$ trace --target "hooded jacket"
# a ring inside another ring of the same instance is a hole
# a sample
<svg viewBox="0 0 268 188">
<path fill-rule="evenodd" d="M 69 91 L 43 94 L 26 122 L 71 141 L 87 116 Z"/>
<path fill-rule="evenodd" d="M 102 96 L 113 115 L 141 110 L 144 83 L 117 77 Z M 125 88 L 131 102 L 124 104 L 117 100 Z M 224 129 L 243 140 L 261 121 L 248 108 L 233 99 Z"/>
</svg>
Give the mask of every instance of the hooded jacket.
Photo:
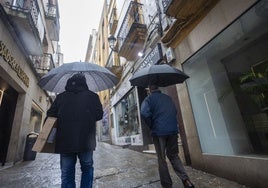
<svg viewBox="0 0 268 188">
<path fill-rule="evenodd" d="M 64 92 L 58 95 L 48 111 L 47 112 L 47 116 L 56 117 L 57 119 L 57 125 L 56 140 L 55 153 L 85 152 L 91 150 L 95 150 L 96 144 L 96 121 L 101 120 L 103 115 L 103 111 L 102 106 L 100 102 L 99 96 L 95 93 L 89 90 L 84 75 L 80 74 L 76 74 L 68 80 Z"/>
<path fill-rule="evenodd" d="M 179 132 L 178 128 L 177 115 L 177 111 L 175 105 L 172 100 L 168 95 L 161 93 L 160 89 L 155 91 L 153 91 L 150 95 L 145 98 L 141 105 L 141 116 L 145 121 L 151 130 L 152 137 L 153 136 L 164 136 L 169 135 L 176 134 Z"/>
</svg>

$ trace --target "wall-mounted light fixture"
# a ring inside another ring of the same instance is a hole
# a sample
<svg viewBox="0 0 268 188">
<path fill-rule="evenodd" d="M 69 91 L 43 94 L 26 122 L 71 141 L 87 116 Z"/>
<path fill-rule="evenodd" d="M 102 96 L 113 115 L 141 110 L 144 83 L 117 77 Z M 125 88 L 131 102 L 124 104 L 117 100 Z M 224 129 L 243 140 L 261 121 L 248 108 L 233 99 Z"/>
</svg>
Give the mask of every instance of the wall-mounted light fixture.
<svg viewBox="0 0 268 188">
<path fill-rule="evenodd" d="M 141 51 L 139 52 L 138 53 L 139 58 L 140 57 L 144 57 L 144 53 L 145 52 Z"/>
<path fill-rule="evenodd" d="M 111 50 L 116 52 L 115 48 L 116 40 L 116 39 L 112 34 L 109 38 L 108 36 L 108 40 L 109 46 Z"/>
<path fill-rule="evenodd" d="M 4 91 L 2 90 L 0 90 L 0 105 L 1 107 L 2 100 L 4 93 Z"/>
</svg>

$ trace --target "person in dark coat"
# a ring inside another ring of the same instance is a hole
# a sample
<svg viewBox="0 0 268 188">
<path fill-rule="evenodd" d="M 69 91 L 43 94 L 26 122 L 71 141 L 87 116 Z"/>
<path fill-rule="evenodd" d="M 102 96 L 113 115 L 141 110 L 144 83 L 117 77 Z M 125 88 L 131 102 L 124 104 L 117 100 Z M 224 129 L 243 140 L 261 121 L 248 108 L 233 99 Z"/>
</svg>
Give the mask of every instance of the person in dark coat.
<svg viewBox="0 0 268 188">
<path fill-rule="evenodd" d="M 168 95 L 164 94 L 159 90 L 157 85 L 151 84 L 149 87 L 149 95 L 144 100 L 141 105 L 141 116 L 149 127 L 150 128 L 154 144 L 158 159 L 158 168 L 160 177 L 161 185 L 166 188 L 172 188 L 172 182 L 168 168 L 166 160 L 166 155 L 171 163 L 176 173 L 183 183 L 185 188 L 194 188 L 194 186 L 191 182 L 179 157 L 178 140 L 178 134 L 179 132 L 178 128 L 177 115 L 177 111 L 175 105 L 172 100 Z"/>
<path fill-rule="evenodd" d="M 91 188 L 93 183 L 93 152 L 96 147 L 96 121 L 101 120 L 103 115 L 103 109 L 98 95 L 88 89 L 85 77 L 81 72 L 72 76 L 67 82 L 64 92 L 58 95 L 47 112 L 48 117 L 57 117 L 57 127 L 55 149 L 55 153 L 60 153 L 60 159 L 62 188 L 75 188 L 75 167 L 77 158 L 78 156 L 81 166 L 82 175 L 81 180 L 81 188 Z"/>
</svg>

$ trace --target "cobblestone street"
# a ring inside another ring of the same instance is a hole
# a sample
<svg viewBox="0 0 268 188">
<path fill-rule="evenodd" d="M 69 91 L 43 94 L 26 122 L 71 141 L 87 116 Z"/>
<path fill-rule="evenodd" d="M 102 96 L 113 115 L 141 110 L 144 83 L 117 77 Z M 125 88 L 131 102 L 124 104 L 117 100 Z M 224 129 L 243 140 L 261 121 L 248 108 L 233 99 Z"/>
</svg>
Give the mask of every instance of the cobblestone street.
<svg viewBox="0 0 268 188">
<path fill-rule="evenodd" d="M 136 188 L 140 187 L 145 188 L 161 188 L 157 168 L 157 160 L 155 154 L 145 154 L 128 149 L 99 142 L 96 150 L 94 154 L 94 165 L 95 169 L 94 180 L 94 188 Z M 1 188 L 60 188 L 60 180 L 59 155 L 55 154 L 37 154 L 36 160 L 32 161 L 22 162 L 12 167 L 0 170 Z M 190 167 L 186 167 L 186 169 L 193 182 L 196 186 L 196 188 L 209 188 L 213 187 L 222 188 L 245 188 L 247 187 L 236 183 L 198 170 L 193 169 Z M 183 187 L 180 181 L 176 176 L 173 170 L 170 170 L 174 184 L 174 188 Z M 77 165 L 77 176 L 76 174 L 77 187 L 79 187 L 80 171 L 78 162 Z"/>
</svg>

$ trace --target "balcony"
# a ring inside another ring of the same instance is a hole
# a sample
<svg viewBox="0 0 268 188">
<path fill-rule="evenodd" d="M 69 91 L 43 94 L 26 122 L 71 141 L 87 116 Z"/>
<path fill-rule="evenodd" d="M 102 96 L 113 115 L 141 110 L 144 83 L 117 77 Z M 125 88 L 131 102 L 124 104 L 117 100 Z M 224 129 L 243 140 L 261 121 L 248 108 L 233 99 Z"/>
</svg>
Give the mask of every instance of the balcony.
<svg viewBox="0 0 268 188">
<path fill-rule="evenodd" d="M 195 14 L 201 10 L 201 9 L 205 9 L 208 5 L 216 1 L 214 0 L 193 0 L 189 1 L 185 0 L 162 0 L 162 4 L 164 9 L 164 13 L 172 17 L 179 19 L 185 19 Z"/>
<path fill-rule="evenodd" d="M 208 13 L 219 1 L 220 0 L 193 0 L 189 1 L 185 0 L 162 0 L 163 10 L 164 8 L 164 13 L 169 16 L 176 18 L 176 20 L 171 26 L 167 32 L 166 32 L 162 38 L 162 42 L 166 44 L 167 46 L 176 47 L 192 30 Z"/>
<path fill-rule="evenodd" d="M 109 23 L 110 35 L 114 35 L 118 24 L 118 20 L 116 10 L 117 12 L 116 8 L 113 8 L 110 19 L 109 18 Z"/>
<path fill-rule="evenodd" d="M 59 21 L 59 14 L 57 5 L 52 4 L 48 3 L 47 4 L 45 8 L 45 14 L 47 26 L 49 38 L 54 41 L 59 41 L 60 24 Z"/>
<path fill-rule="evenodd" d="M 111 52 L 110 53 L 107 60 L 105 67 L 108 69 L 118 77 L 118 79 L 120 79 L 122 75 L 123 67 L 124 66 L 120 66 L 117 64 L 120 64 L 116 61 L 118 61 L 117 56 L 116 59 L 115 60 L 113 55 L 118 56 L 115 54 Z"/>
<path fill-rule="evenodd" d="M 124 57 L 129 61 L 133 61 L 137 59 L 137 56 L 138 52 L 142 50 L 145 40 L 147 32 L 147 28 L 145 24 L 144 25 L 144 20 L 142 12 L 142 4 L 140 4 L 136 2 L 131 2 L 124 18 L 120 29 L 118 33 L 117 37 L 118 55 Z"/>
<path fill-rule="evenodd" d="M 37 72 L 40 76 L 42 76 L 49 72 L 51 69 L 55 68 L 55 65 L 51 54 L 45 53 L 41 56 L 32 56 L 32 61 L 35 68 Z"/>
<path fill-rule="evenodd" d="M 41 16 L 38 5 L 36 0 L 25 0 L 23 1 L 16 2 L 18 3 L 11 4 L 11 2 L 7 2 L 4 4 L 2 4 L 6 12 L 14 27 L 14 29 L 22 43 L 24 48 L 29 55 L 42 55 L 43 52 L 42 47 L 42 41 L 44 37 L 45 29 L 45 28 L 41 19 Z"/>
</svg>

